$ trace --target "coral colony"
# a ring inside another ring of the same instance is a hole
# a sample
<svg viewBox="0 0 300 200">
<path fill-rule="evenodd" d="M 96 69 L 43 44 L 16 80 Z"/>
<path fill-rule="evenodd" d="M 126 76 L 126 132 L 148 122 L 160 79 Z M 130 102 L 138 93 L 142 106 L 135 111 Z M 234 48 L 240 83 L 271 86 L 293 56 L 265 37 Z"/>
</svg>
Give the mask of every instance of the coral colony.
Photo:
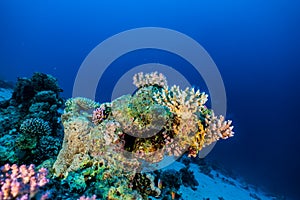
<svg viewBox="0 0 300 200">
<path fill-rule="evenodd" d="M 87 98 L 79 97 L 68 99 L 65 103 L 64 111 L 60 118 L 64 129 L 64 134 L 63 138 L 57 134 L 59 127 L 55 119 L 61 101 L 58 94 L 60 90 L 55 81 L 47 75 L 35 75 L 35 77 L 43 78 L 53 85 L 36 88 L 34 78 L 18 83 L 14 93 L 13 99 L 1 107 L 7 110 L 15 110 L 20 113 L 18 119 L 22 122 L 13 122 L 14 131 L 7 131 L 7 138 L 14 139 L 14 142 L 6 143 L 0 151 L 7 150 L 14 152 L 0 160 L 4 165 L 1 169 L 0 184 L 1 188 L 0 199 L 78 199 L 82 200 L 95 199 L 148 199 L 152 197 L 156 198 L 175 199 L 181 196 L 178 192 L 180 185 L 190 186 L 193 190 L 198 183 L 194 178 L 192 172 L 186 168 L 179 171 L 164 171 L 160 170 L 145 172 L 143 167 L 160 162 L 167 156 L 178 158 L 186 153 L 190 157 L 196 157 L 201 149 L 220 139 L 226 139 L 234 135 L 230 121 L 226 121 L 223 116 L 216 116 L 213 111 L 205 106 L 208 96 L 189 87 L 183 90 L 175 85 L 169 88 L 165 76 L 160 73 L 155 72 L 147 74 L 139 73 L 133 77 L 133 83 L 139 89 L 132 95 L 124 95 L 108 103 L 101 104 Z M 54 106 L 48 116 L 44 113 L 37 114 L 37 107 L 46 112 Z M 22 111 L 17 109 L 22 103 L 26 97 L 27 102 Z M 21 92 L 29 85 L 30 97 Z M 40 160 L 31 159 L 32 154 L 38 155 Z M 40 170 L 36 170 L 30 162 L 35 162 Z M 22 164 L 21 166 L 5 164 L 5 162 Z M 51 144 L 53 151 L 59 147 L 59 152 L 46 152 L 51 150 Z M 16 145 L 10 148 L 11 144 Z M 49 173 L 45 168 L 49 168 Z M 31 110 L 35 111 L 34 115 Z"/>
</svg>

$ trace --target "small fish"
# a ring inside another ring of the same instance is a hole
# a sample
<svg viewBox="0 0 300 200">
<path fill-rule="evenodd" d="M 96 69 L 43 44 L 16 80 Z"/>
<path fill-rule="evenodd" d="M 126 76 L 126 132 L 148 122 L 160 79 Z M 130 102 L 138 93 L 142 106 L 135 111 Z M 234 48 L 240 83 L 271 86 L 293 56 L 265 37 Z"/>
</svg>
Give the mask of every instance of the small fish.
<svg viewBox="0 0 300 200">
<path fill-rule="evenodd" d="M 158 188 L 161 189 L 162 189 L 163 183 L 161 179 L 158 179 Z"/>
<path fill-rule="evenodd" d="M 173 191 L 171 191 L 171 199 L 174 200 L 176 195 L 177 194 Z"/>
</svg>

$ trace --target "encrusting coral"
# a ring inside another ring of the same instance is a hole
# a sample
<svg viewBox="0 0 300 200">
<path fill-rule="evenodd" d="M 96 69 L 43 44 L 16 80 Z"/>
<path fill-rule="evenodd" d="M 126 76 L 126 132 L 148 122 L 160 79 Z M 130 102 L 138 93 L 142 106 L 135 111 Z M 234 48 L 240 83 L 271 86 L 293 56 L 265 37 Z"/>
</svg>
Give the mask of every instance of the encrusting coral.
<svg viewBox="0 0 300 200">
<path fill-rule="evenodd" d="M 66 101 L 66 107 L 61 118 L 65 133 L 62 148 L 52 168 L 55 176 L 61 178 L 73 190 L 89 196 L 93 195 L 109 199 L 140 199 L 146 196 L 157 196 L 161 193 L 160 188 L 155 186 L 153 177 L 149 174 L 139 174 L 147 162 L 151 164 L 162 161 L 166 155 L 178 157 L 188 151 L 188 156 L 196 157 L 201 149 L 215 141 L 233 136 L 231 121 L 225 121 L 223 116 L 216 117 L 213 111 L 209 110 L 205 105 L 208 96 L 200 91 L 189 88 L 182 90 L 177 86 L 168 87 L 165 76 L 156 72 L 148 74 L 139 73 L 134 76 L 134 83 L 139 89 L 132 95 L 124 95 L 109 103 L 100 104 L 89 99 L 80 97 L 73 98 Z M 173 190 L 171 195 L 175 195 Z M 143 184 L 148 183 L 147 187 Z"/>
</svg>

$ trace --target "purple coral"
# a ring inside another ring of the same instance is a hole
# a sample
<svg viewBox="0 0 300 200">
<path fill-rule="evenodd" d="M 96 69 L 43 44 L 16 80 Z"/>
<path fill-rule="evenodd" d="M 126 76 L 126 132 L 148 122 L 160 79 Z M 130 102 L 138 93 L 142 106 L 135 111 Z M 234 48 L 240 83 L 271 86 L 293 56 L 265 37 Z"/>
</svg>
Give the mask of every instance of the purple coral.
<svg viewBox="0 0 300 200">
<path fill-rule="evenodd" d="M 93 113 L 92 120 L 95 125 L 96 125 L 100 124 L 103 120 L 107 118 L 107 115 L 105 111 L 106 111 L 104 106 L 101 105 L 100 107 L 93 111 Z"/>
<path fill-rule="evenodd" d="M 77 200 L 96 200 L 96 195 L 94 195 L 91 197 L 85 197 L 84 195 L 82 196 Z"/>
<path fill-rule="evenodd" d="M 35 170 L 35 166 L 32 164 L 27 167 L 26 165 L 22 165 L 19 167 L 15 164 L 12 165 L 6 164 L 1 167 L 0 174 L 0 184 L 1 188 L 0 195 L 0 200 L 15 199 L 26 200 L 37 196 L 39 192 L 39 188 L 42 187 L 50 181 L 46 177 L 48 173 L 48 169 L 42 168 L 36 174 Z M 48 199 L 50 193 L 46 193 L 42 195 L 41 194 L 40 199 Z"/>
</svg>

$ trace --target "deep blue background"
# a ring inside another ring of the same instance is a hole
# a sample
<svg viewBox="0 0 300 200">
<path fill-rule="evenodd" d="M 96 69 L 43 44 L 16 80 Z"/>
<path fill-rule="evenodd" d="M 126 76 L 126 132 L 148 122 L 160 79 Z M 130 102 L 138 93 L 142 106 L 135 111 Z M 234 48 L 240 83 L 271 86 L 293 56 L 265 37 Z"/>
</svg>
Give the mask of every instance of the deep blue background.
<svg viewBox="0 0 300 200">
<path fill-rule="evenodd" d="M 115 34 L 133 28 L 151 26 L 170 28 L 184 33 L 198 41 L 209 53 L 217 65 L 222 75 L 226 87 L 228 104 L 228 117 L 234 120 L 236 136 L 229 140 L 220 142 L 209 155 L 209 159 L 217 160 L 228 169 L 232 169 L 256 184 L 266 185 L 271 191 L 289 195 L 296 194 L 300 178 L 300 139 L 299 133 L 300 127 L 299 107 L 300 87 L 299 81 L 300 63 L 299 59 L 300 45 L 300 28 L 299 1 L 285 0 L 268 0 L 218 1 L 214 0 L 182 1 L 119 1 L 64 1 L 60 3 L 52 1 L 0 1 L 0 79 L 15 80 L 19 76 L 31 76 L 34 71 L 49 73 L 57 77 L 66 97 L 70 97 L 75 76 L 78 69 L 84 59 L 91 50 L 102 41 Z M 144 53 L 146 60 L 162 62 L 169 59 L 169 65 L 177 63 L 175 58 L 161 56 L 152 52 L 152 57 Z M 144 57 L 137 56 L 132 59 L 125 59 L 124 63 L 133 66 L 137 63 L 143 63 Z M 112 71 L 107 71 L 108 80 L 102 80 L 108 85 Z M 107 86 L 108 94 L 112 87 Z M 192 74 L 187 71 L 185 75 Z M 118 70 L 119 76 L 122 70 Z"/>
</svg>

